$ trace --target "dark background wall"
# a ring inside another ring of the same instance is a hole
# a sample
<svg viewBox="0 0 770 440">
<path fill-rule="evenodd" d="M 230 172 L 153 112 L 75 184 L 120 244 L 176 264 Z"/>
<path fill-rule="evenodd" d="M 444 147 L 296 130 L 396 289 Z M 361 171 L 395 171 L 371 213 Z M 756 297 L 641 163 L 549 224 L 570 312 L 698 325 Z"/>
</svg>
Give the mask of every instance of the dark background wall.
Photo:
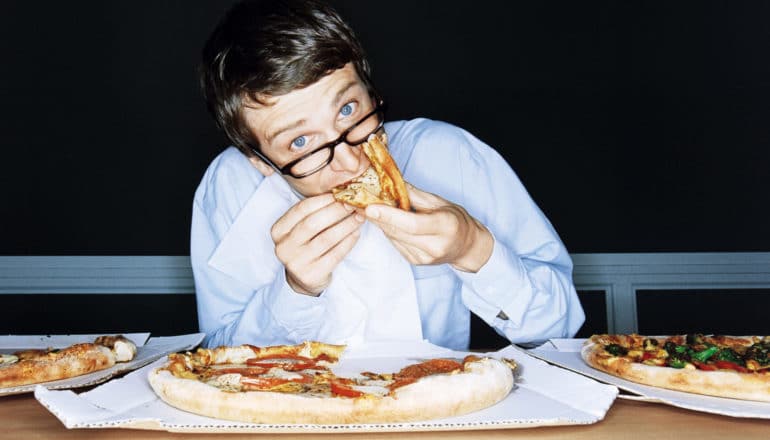
<svg viewBox="0 0 770 440">
<path fill-rule="evenodd" d="M 466 128 L 503 154 L 559 231 L 570 252 L 770 251 L 770 209 L 767 196 L 770 154 L 770 2 L 613 2 L 405 1 L 333 1 L 354 26 L 369 51 L 377 83 L 390 103 L 390 119 L 424 116 L 448 121 Z M 207 115 L 196 87 L 195 66 L 204 39 L 229 2 L 197 1 L 113 2 L 35 2 L 11 0 L 0 5 L 0 201 L 0 255 L 187 255 L 192 194 L 208 162 L 227 144 Z"/>
<path fill-rule="evenodd" d="M 770 204 L 767 196 L 770 154 L 770 2 L 653 2 L 332 0 L 363 39 L 374 68 L 374 79 L 390 104 L 389 119 L 428 117 L 461 125 L 498 150 L 513 167 L 562 236 L 570 252 L 770 251 Z M 0 255 L 187 255 L 192 194 L 209 161 L 228 144 L 207 115 L 197 88 L 195 70 L 200 48 L 219 16 L 233 1 L 72 2 L 5 0 L 0 7 Z M 3 295 L 0 306 L 6 313 L 0 333 L 152 331 L 154 335 L 196 332 L 194 295 L 18 295 Z M 729 293 L 731 301 L 715 300 L 729 320 L 682 321 L 694 299 L 686 294 L 646 295 L 638 302 L 640 330 L 659 334 L 689 331 L 759 334 L 749 318 L 766 310 L 732 292 L 697 292 L 699 304 Z M 578 336 L 606 331 L 604 291 L 580 293 L 589 318 Z M 478 319 L 472 320 L 472 346 L 487 348 L 505 343 Z M 93 309 L 124 311 L 119 317 L 103 322 L 81 312 Z M 167 319 L 169 309 L 179 310 L 176 322 Z M 659 315 L 664 302 L 670 316 Z"/>
</svg>

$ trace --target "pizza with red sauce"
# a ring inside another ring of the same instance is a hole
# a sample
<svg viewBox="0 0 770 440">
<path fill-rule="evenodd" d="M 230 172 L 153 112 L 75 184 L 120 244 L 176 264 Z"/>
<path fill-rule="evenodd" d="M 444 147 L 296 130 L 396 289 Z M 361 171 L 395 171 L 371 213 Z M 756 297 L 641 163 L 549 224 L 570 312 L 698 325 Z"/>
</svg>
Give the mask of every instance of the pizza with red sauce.
<svg viewBox="0 0 770 440">
<path fill-rule="evenodd" d="M 713 396 L 770 402 L 770 336 L 748 336 L 744 337 L 696 334 L 656 337 L 633 334 L 592 335 L 583 347 L 581 354 L 585 362 L 592 367 L 610 374 L 633 382 L 675 390 Z"/>
<path fill-rule="evenodd" d="M 156 394 L 169 405 L 189 412 L 222 419 L 255 423 L 303 423 L 326 424 L 400 422 L 449 417 L 476 411 L 493 405 L 507 396 L 513 388 L 515 362 L 508 360 L 498 360 L 486 357 L 468 356 L 463 359 L 428 359 L 407 365 L 395 372 L 362 371 L 357 375 L 339 376 L 333 370 L 346 347 L 312 341 L 296 345 L 257 347 L 252 345 L 230 346 L 171 354 L 165 364 L 149 372 L 149 381 Z"/>
</svg>

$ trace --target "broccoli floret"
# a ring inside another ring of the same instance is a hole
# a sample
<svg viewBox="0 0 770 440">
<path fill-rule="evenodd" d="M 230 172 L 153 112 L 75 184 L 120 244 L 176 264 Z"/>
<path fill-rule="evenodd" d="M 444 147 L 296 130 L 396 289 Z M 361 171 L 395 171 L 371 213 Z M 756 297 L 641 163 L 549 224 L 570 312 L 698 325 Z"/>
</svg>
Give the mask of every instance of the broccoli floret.
<svg viewBox="0 0 770 440">
<path fill-rule="evenodd" d="M 691 359 L 693 359 L 701 362 L 705 362 L 711 357 L 719 351 L 718 347 L 712 346 L 705 349 L 691 354 Z"/>
<path fill-rule="evenodd" d="M 605 350 L 609 353 L 615 356 L 623 356 L 627 354 L 628 350 L 620 345 L 618 344 L 607 344 L 609 345 L 605 345 Z"/>
<path fill-rule="evenodd" d="M 664 345 L 664 350 L 667 351 L 670 356 L 673 356 L 685 354 L 687 350 L 687 347 L 682 345 L 678 345 L 668 340 Z"/>
<path fill-rule="evenodd" d="M 761 343 L 757 343 L 747 349 L 745 357 L 747 359 L 753 359 L 757 361 L 760 365 L 765 365 L 770 364 L 770 344 Z"/>
<path fill-rule="evenodd" d="M 685 367 L 687 363 L 687 362 L 679 357 L 675 356 L 672 356 L 668 358 L 667 357 L 666 364 L 671 367 L 680 369 Z"/>
<path fill-rule="evenodd" d="M 716 360 L 720 360 L 729 361 L 735 363 L 739 365 L 745 366 L 745 362 L 741 358 L 733 349 L 728 348 L 720 349 L 716 355 Z"/>
</svg>

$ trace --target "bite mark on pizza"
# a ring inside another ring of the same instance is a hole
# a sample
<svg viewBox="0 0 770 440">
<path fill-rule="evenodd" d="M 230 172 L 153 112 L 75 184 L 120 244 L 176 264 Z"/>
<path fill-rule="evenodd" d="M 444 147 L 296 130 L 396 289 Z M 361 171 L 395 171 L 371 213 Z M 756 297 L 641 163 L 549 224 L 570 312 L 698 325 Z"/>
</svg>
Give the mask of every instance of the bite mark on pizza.
<svg viewBox="0 0 770 440">
<path fill-rule="evenodd" d="M 406 186 L 400 171 L 388 151 L 387 144 L 388 140 L 386 135 L 383 131 L 381 134 L 373 134 L 369 136 L 368 140 L 361 145 L 371 164 L 361 175 L 331 190 L 336 200 L 361 208 L 377 203 L 397 207 L 406 211 L 410 211 L 410 203 Z"/>
<path fill-rule="evenodd" d="M 423 420 L 454 416 L 479 410 L 495 404 L 507 396 L 513 387 L 514 380 L 511 365 L 491 358 L 471 356 L 461 360 L 445 359 L 430 359 L 404 367 L 393 373 L 362 372 L 355 376 L 345 377 L 335 374 L 334 369 L 345 347 L 313 342 L 306 342 L 295 346 L 256 347 L 248 345 L 198 350 L 192 353 L 178 353 L 170 355 L 166 364 L 151 371 L 148 378 L 156 394 L 169 405 L 186 411 L 217 418 L 254 423 L 303 423 L 326 424 L 396 422 Z"/>
</svg>

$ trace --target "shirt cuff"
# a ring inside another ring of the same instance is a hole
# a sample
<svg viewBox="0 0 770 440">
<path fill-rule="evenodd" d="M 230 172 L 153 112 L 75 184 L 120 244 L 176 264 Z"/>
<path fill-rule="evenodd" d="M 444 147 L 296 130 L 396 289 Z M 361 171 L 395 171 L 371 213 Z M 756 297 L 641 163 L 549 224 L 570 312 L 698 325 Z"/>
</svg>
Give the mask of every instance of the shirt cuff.
<svg viewBox="0 0 770 440">
<path fill-rule="evenodd" d="M 472 294 L 463 295 L 468 306 L 486 322 L 491 324 L 497 320 L 504 320 L 516 327 L 521 326 L 526 312 L 533 298 L 533 290 L 526 270 L 520 258 L 511 252 L 495 238 L 492 254 L 484 266 L 478 271 L 474 273 L 453 269 L 463 283 L 465 288 L 471 290 Z"/>
<path fill-rule="evenodd" d="M 280 269 L 268 295 L 268 301 L 271 305 L 270 310 L 276 322 L 286 330 L 290 336 L 306 335 L 308 331 L 317 329 L 324 315 L 328 301 L 324 295 L 319 295 L 318 297 L 297 293 L 290 287 L 285 277 L 285 271 Z"/>
</svg>

